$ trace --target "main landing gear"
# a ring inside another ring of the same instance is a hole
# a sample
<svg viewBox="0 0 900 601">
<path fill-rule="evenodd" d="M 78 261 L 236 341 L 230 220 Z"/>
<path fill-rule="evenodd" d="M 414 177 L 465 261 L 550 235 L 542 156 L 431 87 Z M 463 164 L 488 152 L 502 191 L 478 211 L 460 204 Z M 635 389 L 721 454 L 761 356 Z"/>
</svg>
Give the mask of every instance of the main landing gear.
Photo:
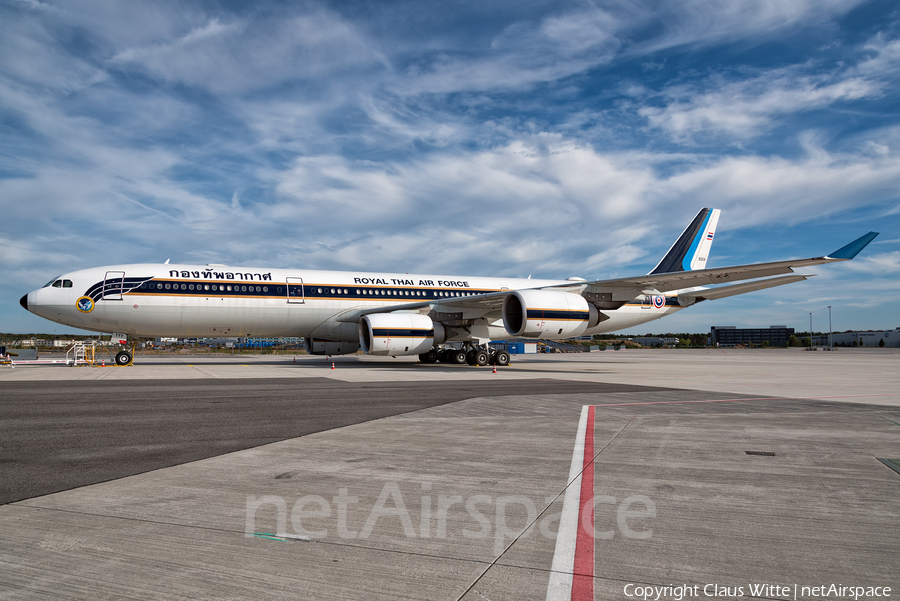
<svg viewBox="0 0 900 601">
<path fill-rule="evenodd" d="M 420 354 L 419 358 L 422 363 L 429 363 L 466 364 L 474 366 L 484 366 L 488 365 L 509 366 L 511 357 L 507 351 L 470 345 L 462 349 L 447 349 L 433 348 L 425 353 Z"/>
</svg>

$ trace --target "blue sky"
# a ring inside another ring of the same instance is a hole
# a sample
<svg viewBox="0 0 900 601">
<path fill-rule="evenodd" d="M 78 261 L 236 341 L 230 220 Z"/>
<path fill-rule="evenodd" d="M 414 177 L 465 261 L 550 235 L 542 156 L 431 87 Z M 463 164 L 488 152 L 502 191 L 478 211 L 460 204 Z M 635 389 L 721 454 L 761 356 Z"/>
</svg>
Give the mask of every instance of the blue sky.
<svg viewBox="0 0 900 601">
<path fill-rule="evenodd" d="M 896 296 L 900 282 L 900 6 L 888 0 L 797 0 L 533 2 L 153 2 L 0 0 L 0 332 L 69 331 L 21 310 L 18 298 L 64 271 L 115 263 L 162 262 L 481 275 L 602 278 L 647 273 L 702 206 L 723 209 L 710 266 L 824 255 L 872 229 L 882 233 L 854 262 L 813 269 L 819 275 L 808 282 L 709 303 L 647 326 L 648 331 L 706 331 L 710 325 L 807 327 L 809 311 L 824 329 L 830 303 L 836 330 L 899 327 Z"/>
</svg>

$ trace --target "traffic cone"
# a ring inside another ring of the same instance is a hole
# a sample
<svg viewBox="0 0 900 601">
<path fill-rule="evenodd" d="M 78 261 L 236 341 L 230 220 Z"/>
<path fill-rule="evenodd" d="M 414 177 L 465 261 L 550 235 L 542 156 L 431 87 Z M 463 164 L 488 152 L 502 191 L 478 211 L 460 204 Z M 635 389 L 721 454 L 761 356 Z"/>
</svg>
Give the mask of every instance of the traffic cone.
<svg viewBox="0 0 900 601">
<path fill-rule="evenodd" d="M 293 362 L 295 365 L 296 361 L 296 357 L 293 358 Z"/>
<path fill-rule="evenodd" d="M 102 360 L 102 365 L 100 366 L 105 367 L 105 359 Z"/>
<path fill-rule="evenodd" d="M 496 374 L 497 372 L 496 364 L 495 366 L 494 364 L 493 371 L 492 373 Z"/>
<path fill-rule="evenodd" d="M 332 362 L 332 366 L 331 369 L 335 369 L 335 364 L 336 363 Z"/>
</svg>

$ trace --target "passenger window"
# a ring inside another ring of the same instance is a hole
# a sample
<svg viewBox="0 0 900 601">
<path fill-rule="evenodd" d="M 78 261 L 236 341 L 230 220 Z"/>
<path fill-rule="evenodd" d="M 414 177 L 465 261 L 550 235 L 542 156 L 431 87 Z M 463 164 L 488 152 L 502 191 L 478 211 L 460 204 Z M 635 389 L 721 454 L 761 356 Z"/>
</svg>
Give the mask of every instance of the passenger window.
<svg viewBox="0 0 900 601">
<path fill-rule="evenodd" d="M 263 287 L 263 292 L 268 292 L 268 287 Z"/>
</svg>

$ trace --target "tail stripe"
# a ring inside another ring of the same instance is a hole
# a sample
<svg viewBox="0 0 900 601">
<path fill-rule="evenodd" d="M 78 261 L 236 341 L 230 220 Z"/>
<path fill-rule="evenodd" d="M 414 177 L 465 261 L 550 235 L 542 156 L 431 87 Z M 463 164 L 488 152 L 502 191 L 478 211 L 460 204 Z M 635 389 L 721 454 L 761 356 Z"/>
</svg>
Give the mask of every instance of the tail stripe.
<svg viewBox="0 0 900 601">
<path fill-rule="evenodd" d="M 695 235 L 692 244 L 683 258 L 682 263 L 682 269 L 689 272 L 692 268 L 691 264 L 700 243 L 704 239 L 709 221 L 712 214 L 712 210 L 707 209 L 705 218 L 702 225 Z"/>
</svg>

